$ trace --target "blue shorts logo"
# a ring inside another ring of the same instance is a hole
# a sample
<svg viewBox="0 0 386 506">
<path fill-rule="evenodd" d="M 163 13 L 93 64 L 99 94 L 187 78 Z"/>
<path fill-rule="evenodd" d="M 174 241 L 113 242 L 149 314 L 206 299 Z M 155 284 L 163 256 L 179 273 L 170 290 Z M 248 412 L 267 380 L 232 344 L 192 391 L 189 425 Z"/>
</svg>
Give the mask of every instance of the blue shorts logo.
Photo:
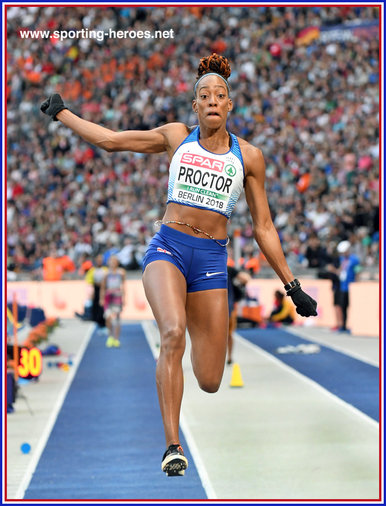
<svg viewBox="0 0 386 506">
<path fill-rule="evenodd" d="M 216 272 L 212 273 L 206 272 L 206 277 L 210 277 L 216 275 L 224 273 L 224 271 L 219 271 L 221 272 Z"/>
</svg>

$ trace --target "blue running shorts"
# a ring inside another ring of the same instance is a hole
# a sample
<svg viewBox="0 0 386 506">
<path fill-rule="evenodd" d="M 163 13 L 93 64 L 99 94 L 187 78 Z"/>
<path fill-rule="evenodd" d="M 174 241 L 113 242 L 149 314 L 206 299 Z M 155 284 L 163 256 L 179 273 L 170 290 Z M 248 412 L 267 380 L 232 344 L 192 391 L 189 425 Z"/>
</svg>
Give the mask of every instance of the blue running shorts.
<svg viewBox="0 0 386 506">
<path fill-rule="evenodd" d="M 181 232 L 165 225 L 161 225 L 160 231 L 154 236 L 150 243 L 144 258 L 143 265 L 143 272 L 149 263 L 159 260 L 164 260 L 173 264 L 181 271 L 185 278 L 187 283 L 187 292 L 193 292 L 220 288 L 227 289 L 227 250 L 225 246 L 227 240 L 218 240 L 223 246 L 211 239 L 199 238 Z"/>
</svg>

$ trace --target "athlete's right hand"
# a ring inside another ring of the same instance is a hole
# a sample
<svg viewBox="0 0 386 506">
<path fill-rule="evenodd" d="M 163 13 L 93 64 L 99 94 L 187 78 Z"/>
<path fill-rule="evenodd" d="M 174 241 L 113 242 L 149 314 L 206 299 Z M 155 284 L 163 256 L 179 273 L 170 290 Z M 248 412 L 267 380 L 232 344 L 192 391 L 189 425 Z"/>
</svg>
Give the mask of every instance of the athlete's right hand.
<svg viewBox="0 0 386 506">
<path fill-rule="evenodd" d="M 48 99 L 47 99 L 41 104 L 40 108 L 42 112 L 50 116 L 54 121 L 58 121 L 56 117 L 57 114 L 64 109 L 68 108 L 65 106 L 61 97 L 59 94 L 55 93 L 55 94 L 50 95 Z"/>
</svg>

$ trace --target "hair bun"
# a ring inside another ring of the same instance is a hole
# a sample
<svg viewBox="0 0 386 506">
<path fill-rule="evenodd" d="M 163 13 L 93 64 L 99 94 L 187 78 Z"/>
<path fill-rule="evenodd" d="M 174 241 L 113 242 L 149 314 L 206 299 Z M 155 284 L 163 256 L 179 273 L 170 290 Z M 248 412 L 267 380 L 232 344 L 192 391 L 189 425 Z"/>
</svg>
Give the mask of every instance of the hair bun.
<svg viewBox="0 0 386 506">
<path fill-rule="evenodd" d="M 231 74 L 231 68 L 229 64 L 228 59 L 220 55 L 213 53 L 212 55 L 202 58 L 201 59 L 198 68 L 198 72 L 197 79 L 210 72 L 214 72 L 220 75 L 225 79 L 228 79 Z"/>
</svg>

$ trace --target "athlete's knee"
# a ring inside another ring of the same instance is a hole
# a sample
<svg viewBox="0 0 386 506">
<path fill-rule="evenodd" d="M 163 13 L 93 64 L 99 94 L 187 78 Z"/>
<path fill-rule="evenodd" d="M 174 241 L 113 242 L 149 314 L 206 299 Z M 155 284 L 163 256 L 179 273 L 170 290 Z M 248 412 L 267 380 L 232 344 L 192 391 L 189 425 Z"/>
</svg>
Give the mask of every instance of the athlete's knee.
<svg viewBox="0 0 386 506">
<path fill-rule="evenodd" d="M 182 326 L 174 325 L 166 328 L 161 334 L 161 347 L 160 352 L 167 355 L 172 354 L 179 354 L 183 355 L 185 348 L 185 330 Z"/>
<path fill-rule="evenodd" d="M 217 392 L 219 388 L 221 383 L 221 378 L 220 380 L 214 379 L 209 379 L 205 380 L 198 380 L 199 385 L 202 390 L 208 393 L 215 393 Z"/>
</svg>

